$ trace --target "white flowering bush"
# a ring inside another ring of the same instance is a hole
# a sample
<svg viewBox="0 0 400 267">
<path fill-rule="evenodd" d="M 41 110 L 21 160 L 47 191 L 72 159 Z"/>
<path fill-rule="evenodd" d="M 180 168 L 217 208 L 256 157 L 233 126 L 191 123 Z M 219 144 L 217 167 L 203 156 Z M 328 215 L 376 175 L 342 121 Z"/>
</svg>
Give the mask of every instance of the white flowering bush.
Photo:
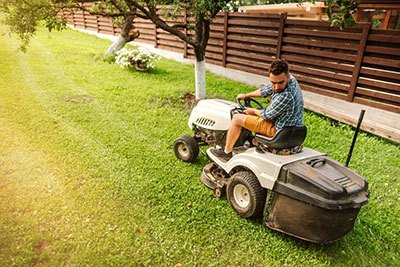
<svg viewBox="0 0 400 267">
<path fill-rule="evenodd" d="M 135 68 L 139 70 L 147 70 L 155 67 L 155 62 L 159 60 L 160 57 L 151 52 L 147 49 L 142 47 L 138 47 L 140 48 L 126 49 L 124 48 L 116 52 L 115 64 L 116 63 L 122 68 Z"/>
</svg>

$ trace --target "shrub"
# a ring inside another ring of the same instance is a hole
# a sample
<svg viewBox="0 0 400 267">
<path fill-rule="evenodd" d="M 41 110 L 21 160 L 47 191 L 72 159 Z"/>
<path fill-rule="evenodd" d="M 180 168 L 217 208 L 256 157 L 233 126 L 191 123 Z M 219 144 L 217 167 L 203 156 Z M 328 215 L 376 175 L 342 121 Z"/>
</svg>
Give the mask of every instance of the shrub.
<svg viewBox="0 0 400 267">
<path fill-rule="evenodd" d="M 155 66 L 155 62 L 161 58 L 145 48 L 139 47 L 140 48 L 128 49 L 124 48 L 116 52 L 115 64 L 116 63 L 122 68 L 136 68 L 134 69 L 145 71 Z"/>
</svg>

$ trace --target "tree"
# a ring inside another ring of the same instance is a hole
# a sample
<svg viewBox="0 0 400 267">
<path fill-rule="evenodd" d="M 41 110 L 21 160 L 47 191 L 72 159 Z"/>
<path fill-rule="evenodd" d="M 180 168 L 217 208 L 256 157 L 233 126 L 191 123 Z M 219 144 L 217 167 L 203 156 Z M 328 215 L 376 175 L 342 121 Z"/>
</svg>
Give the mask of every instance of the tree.
<svg viewBox="0 0 400 267">
<path fill-rule="evenodd" d="M 251 0 L 245 1 L 211 0 L 186 0 L 182 1 L 172 0 L 142 0 L 138 1 L 132 0 L 43 0 L 3 0 L 2 9 L 5 14 L 5 23 L 9 26 L 11 31 L 17 34 L 22 43 L 21 48 L 24 50 L 35 33 L 39 21 L 43 21 L 48 30 L 62 30 L 66 24 L 65 18 L 59 15 L 60 11 L 69 11 L 74 12 L 81 10 L 94 15 L 99 15 L 113 18 L 120 26 L 122 31 L 116 42 L 111 45 L 107 51 L 107 55 L 112 54 L 123 47 L 128 42 L 133 40 L 139 36 L 138 32 L 134 31 L 132 22 L 135 17 L 139 17 L 150 20 L 158 27 L 176 36 L 193 47 L 196 59 L 195 64 L 196 97 L 197 101 L 206 97 L 205 67 L 205 56 L 209 35 L 211 22 L 221 10 L 228 7 L 228 3 L 255 2 Z M 357 0 L 326 0 L 329 5 L 328 12 L 333 24 L 344 26 L 351 25 L 352 13 L 357 6 Z M 169 5 L 173 7 L 173 12 L 169 12 L 170 15 L 176 15 L 184 11 L 188 17 L 194 17 L 193 23 L 178 22 L 172 25 L 167 23 L 165 19 L 165 12 L 157 12 L 157 5 Z M 291 1 L 289 0 L 256 1 L 256 2 L 281 3 Z M 339 7 L 339 15 L 332 12 Z M 298 4 L 306 0 L 297 0 Z M 90 6 L 84 5 L 91 2 Z"/>
<path fill-rule="evenodd" d="M 179 1 L 175 0 L 166 2 L 172 5 L 174 11 L 172 15 L 183 12 L 185 12 L 186 16 L 194 18 L 193 24 L 179 22 L 176 24 L 171 25 L 166 22 L 157 11 L 157 4 L 162 4 L 167 1 L 157 1 L 146 0 L 142 2 L 144 3 L 131 1 L 134 6 L 148 18 L 158 27 L 176 36 L 193 47 L 195 54 L 195 73 L 196 101 L 206 97 L 205 58 L 206 49 L 209 38 L 210 28 L 211 22 L 216 16 L 226 5 L 229 1 L 224 0 L 214 1 Z M 192 36 L 189 31 L 194 31 Z"/>
<path fill-rule="evenodd" d="M 109 55 L 120 49 L 128 42 L 132 41 L 139 36 L 138 32 L 133 30 L 133 19 L 137 16 L 142 16 L 136 12 L 136 8 L 126 3 L 127 1 L 105 0 L 107 1 L 85 0 L 37 0 L 33 1 L 25 0 L 3 0 L 1 9 L 5 14 L 4 23 L 9 26 L 11 32 L 17 34 L 21 42 L 20 50 L 25 51 L 31 39 L 34 35 L 39 22 L 43 21 L 48 31 L 65 29 L 66 25 L 66 21 L 64 17 L 59 15 L 61 11 L 68 12 L 75 12 L 79 11 L 87 12 L 93 15 L 98 15 L 113 18 L 117 25 L 121 27 L 121 33 L 118 39 L 106 50 L 106 55 Z"/>
</svg>

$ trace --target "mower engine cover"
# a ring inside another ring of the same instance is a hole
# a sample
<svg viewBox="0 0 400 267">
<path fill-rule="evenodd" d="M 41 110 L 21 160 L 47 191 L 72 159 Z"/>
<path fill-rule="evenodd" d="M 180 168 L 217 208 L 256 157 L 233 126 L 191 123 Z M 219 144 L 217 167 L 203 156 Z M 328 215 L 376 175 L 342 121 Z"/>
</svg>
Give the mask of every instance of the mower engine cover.
<svg viewBox="0 0 400 267">
<path fill-rule="evenodd" d="M 205 129 L 216 131 L 227 131 L 229 128 L 231 120 L 231 110 L 240 107 L 237 103 L 231 101 L 216 99 L 208 99 L 199 101 L 192 111 L 189 119 L 188 124 L 189 128 L 193 130 L 194 125 L 198 126 Z"/>
</svg>

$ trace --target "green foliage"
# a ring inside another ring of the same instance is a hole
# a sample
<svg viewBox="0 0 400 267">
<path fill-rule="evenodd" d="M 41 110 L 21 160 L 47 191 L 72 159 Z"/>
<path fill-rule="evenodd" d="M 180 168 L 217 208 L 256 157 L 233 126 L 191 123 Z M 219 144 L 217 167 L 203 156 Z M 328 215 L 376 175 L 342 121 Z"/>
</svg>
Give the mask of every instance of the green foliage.
<svg viewBox="0 0 400 267">
<path fill-rule="evenodd" d="M 104 55 L 102 52 L 100 56 L 98 56 L 98 57 L 105 62 L 109 63 L 112 64 L 110 63 L 115 63 L 115 55 Z"/>
<path fill-rule="evenodd" d="M 355 14 L 359 1 L 357 0 L 327 0 L 327 5 L 328 7 L 326 12 L 328 16 L 332 26 L 340 26 L 340 28 L 351 27 L 355 25 L 354 12 Z"/>
<path fill-rule="evenodd" d="M 59 31 L 65 29 L 66 25 L 65 19 L 57 15 L 59 10 L 57 5 L 53 5 L 50 1 L 44 0 L 29 1 L 15 0 L 4 0 L 0 9 L 5 15 L 3 19 L 3 23 L 9 26 L 10 32 L 15 33 L 21 41 L 20 50 L 25 51 L 30 41 L 35 34 L 38 25 L 40 21 L 44 21 L 44 24 L 49 31 L 55 30 Z"/>
<path fill-rule="evenodd" d="M 18 42 L 5 35 L 0 35 L 0 88 L 0 226 L 0 262 L 5 266 L 174 266 L 180 264 L 184 266 L 399 266 L 400 230 L 400 183 L 398 178 L 399 145 L 365 133 L 360 133 L 350 166 L 369 181 L 371 194 L 369 203 L 361 209 L 353 231 L 341 240 L 330 245 L 319 246 L 300 241 L 266 228 L 262 221 L 245 220 L 235 214 L 225 198 L 215 199 L 212 192 L 201 184 L 199 177 L 204 165 L 209 162 L 203 148 L 197 161 L 192 164 L 183 163 L 174 156 L 172 146 L 175 139 L 182 134 L 191 134 L 187 122 L 190 110 L 184 106 L 182 96 L 194 90 L 193 66 L 162 59 L 154 70 L 144 73 L 123 71 L 118 66 L 98 60 L 98 52 L 108 47 L 110 42 L 70 30 L 48 35 L 41 27 L 26 54 L 15 52 Z M 354 130 L 343 123 L 333 128 L 329 119 L 307 112 L 305 122 L 309 130 L 306 145 L 344 163 Z M 255 88 L 208 73 L 207 86 L 211 96 L 232 100 L 240 92 L 247 92 Z"/>
</svg>

